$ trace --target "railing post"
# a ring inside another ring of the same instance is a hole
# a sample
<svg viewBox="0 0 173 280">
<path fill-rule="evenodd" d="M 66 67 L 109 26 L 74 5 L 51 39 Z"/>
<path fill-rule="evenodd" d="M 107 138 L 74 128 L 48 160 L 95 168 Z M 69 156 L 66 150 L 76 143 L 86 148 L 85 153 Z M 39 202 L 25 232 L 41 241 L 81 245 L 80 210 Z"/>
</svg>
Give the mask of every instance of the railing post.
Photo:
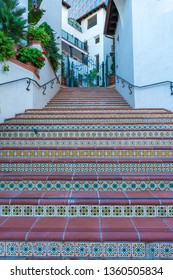
<svg viewBox="0 0 173 280">
<path fill-rule="evenodd" d="M 104 62 L 102 62 L 102 87 L 105 87 L 105 75 Z"/>
<path fill-rule="evenodd" d="M 108 54 L 106 57 L 106 75 L 105 73 L 106 81 L 106 88 L 109 84 L 108 81 Z"/>
<path fill-rule="evenodd" d="M 71 86 L 74 87 L 74 64 L 72 61 L 71 66 Z"/>
</svg>

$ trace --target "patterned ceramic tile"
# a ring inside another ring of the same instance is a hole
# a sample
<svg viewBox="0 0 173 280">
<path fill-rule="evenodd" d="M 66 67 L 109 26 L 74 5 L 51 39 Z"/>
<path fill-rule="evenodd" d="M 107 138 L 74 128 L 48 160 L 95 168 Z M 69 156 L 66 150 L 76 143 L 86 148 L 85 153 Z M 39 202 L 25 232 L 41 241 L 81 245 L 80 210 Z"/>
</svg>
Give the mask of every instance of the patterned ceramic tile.
<svg viewBox="0 0 173 280">
<path fill-rule="evenodd" d="M 145 256 L 145 250 L 146 252 L 145 247 L 145 243 L 140 243 L 136 244 L 132 244 L 132 257 L 139 258 L 144 258 Z"/>
</svg>

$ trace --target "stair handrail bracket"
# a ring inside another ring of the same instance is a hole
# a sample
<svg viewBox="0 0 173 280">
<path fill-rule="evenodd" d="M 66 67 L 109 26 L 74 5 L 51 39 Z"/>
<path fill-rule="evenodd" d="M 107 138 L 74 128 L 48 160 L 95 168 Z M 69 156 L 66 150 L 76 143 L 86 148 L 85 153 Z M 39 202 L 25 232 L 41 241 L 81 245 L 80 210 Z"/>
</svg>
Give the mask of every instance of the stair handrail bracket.
<svg viewBox="0 0 173 280">
<path fill-rule="evenodd" d="M 26 81 L 27 83 L 26 91 L 30 91 L 31 82 L 36 84 L 39 88 L 43 88 L 43 90 L 42 94 L 45 95 L 46 95 L 46 91 L 48 83 L 49 84 L 51 84 L 51 88 L 53 88 L 54 83 L 56 80 L 57 84 L 60 84 L 60 81 L 58 76 L 56 76 L 56 77 L 41 85 L 35 80 L 31 78 L 27 77 L 22 78 L 2 83 L 0 83 L 0 86 L 5 86 L 3 85 L 11 84 L 22 81 Z"/>
<path fill-rule="evenodd" d="M 133 92 L 133 90 L 134 88 L 141 89 L 152 87 L 153 87 L 166 84 L 170 84 L 170 87 L 171 95 L 173 95 L 173 81 L 164 81 L 150 84 L 142 85 L 138 86 L 140 85 L 135 85 L 131 83 L 122 77 L 118 75 L 115 75 L 118 84 L 119 84 L 121 80 L 121 82 L 123 89 L 125 86 L 125 82 L 128 86 L 130 96 Z"/>
</svg>

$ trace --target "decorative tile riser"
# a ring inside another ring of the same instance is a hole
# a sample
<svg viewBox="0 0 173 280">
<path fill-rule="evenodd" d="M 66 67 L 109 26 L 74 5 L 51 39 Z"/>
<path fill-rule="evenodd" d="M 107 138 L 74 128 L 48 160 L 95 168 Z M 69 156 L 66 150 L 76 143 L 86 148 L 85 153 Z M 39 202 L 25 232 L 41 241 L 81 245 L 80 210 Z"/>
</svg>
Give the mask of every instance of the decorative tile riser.
<svg viewBox="0 0 173 280">
<path fill-rule="evenodd" d="M 2 163 L 0 166 L 2 172 L 21 172 L 19 173 L 26 172 L 57 172 L 55 171 L 62 172 L 84 172 L 82 173 L 91 172 L 106 172 L 104 173 L 111 172 L 147 172 L 155 172 L 157 173 L 162 172 L 166 173 L 169 172 L 173 172 L 173 163 L 106 163 L 108 164 L 102 163 L 47 163 L 24 163 L 20 162 L 22 163 Z"/>
<path fill-rule="evenodd" d="M 156 242 L 152 243 L 132 242 L 71 242 L 41 242 L 22 242 L 18 241 L 14 242 L 8 242 L 0 241 L 0 257 L 14 258 L 18 257 L 25 258 L 40 257 L 44 258 L 49 258 L 53 257 L 69 259 L 71 258 L 80 259 L 97 259 L 101 258 L 106 259 L 168 259 L 173 259 L 173 242 Z"/>
<path fill-rule="evenodd" d="M 13 132 L 15 131 L 7 132 L 1 132 L 0 134 L 0 138 L 9 137 L 27 137 L 31 138 L 36 136 L 39 137 L 44 137 L 49 138 L 47 137 L 54 138 L 52 137 L 65 138 L 97 138 L 103 137 L 101 138 L 122 137 L 152 137 L 156 138 L 169 137 L 173 137 L 173 131 L 163 131 L 165 130 L 159 131 L 153 131 L 149 130 L 143 131 L 138 131 L 132 130 L 134 131 L 87 131 L 77 132 L 73 131 L 67 132 L 69 131 L 63 132 L 59 132 L 45 131 L 41 132 L 39 131 L 35 133 L 34 131 L 19 131 Z"/>
<path fill-rule="evenodd" d="M 157 113 L 149 114 L 149 116 L 144 114 L 136 113 L 138 114 L 130 113 L 124 113 L 117 114 L 119 113 L 109 114 L 96 114 L 92 113 L 88 114 L 50 114 L 43 114 L 39 113 L 41 114 L 21 114 L 16 116 L 19 118 L 26 118 L 24 119 L 35 118 L 42 119 L 46 118 L 50 118 L 55 119 L 53 118 L 64 119 L 73 119 L 71 118 L 78 119 L 89 119 L 102 118 L 106 119 L 107 118 L 113 118 L 117 119 L 124 118 L 148 118 L 146 117 L 155 118 L 163 118 L 161 117 L 168 118 L 173 118 L 173 114 L 169 113 L 171 114 L 164 113 L 166 114 L 161 114 Z"/>
<path fill-rule="evenodd" d="M 80 130 L 78 131 L 85 130 L 132 130 L 139 130 L 143 129 L 158 130 L 172 130 L 173 128 L 173 124 L 148 124 L 136 125 L 138 124 L 128 125 L 108 125 L 104 124 L 94 125 L 72 125 L 74 124 L 68 125 L 54 125 L 50 124 L 48 125 L 38 125 L 40 126 L 34 125 L 36 126 L 30 125 L 2 125 L 0 128 L 0 130 L 21 130 L 32 130 L 33 128 L 39 130 L 54 130 L 58 131 L 70 130 Z"/>
<path fill-rule="evenodd" d="M 125 206 L 119 205 L 113 206 L 107 205 L 101 206 L 91 205 L 93 206 L 85 205 L 77 205 L 73 206 L 65 205 L 48 205 L 50 206 L 44 205 L 12 205 L 14 206 L 4 205 L 0 206 L 0 216 L 5 217 L 115 217 L 144 217 L 142 218 L 149 217 L 173 217 L 173 205 L 161 206 L 157 206 L 150 204 L 152 205 L 143 205 Z"/>
<path fill-rule="evenodd" d="M 76 190 L 81 191 L 97 191 L 95 190 L 102 191 L 132 191 L 151 190 L 166 191 L 173 190 L 173 180 L 169 181 L 147 181 L 149 180 L 143 181 L 124 181 L 126 180 L 120 181 L 77 181 L 40 181 L 39 179 L 34 181 L 27 180 L 17 181 L 0 181 L 0 191 L 11 191 L 9 190 L 22 191 L 20 190 L 29 191 L 33 190 L 40 191 L 44 191 L 48 190 L 55 191 L 72 191 Z"/>
<path fill-rule="evenodd" d="M 162 146 L 160 147 L 167 146 L 173 146 L 173 140 L 171 139 L 160 139 L 156 140 L 144 139 L 140 139 L 134 140 L 136 139 L 118 140 L 94 140 L 96 139 L 90 140 L 51 140 L 48 139 L 44 140 L 35 140 L 37 139 L 31 140 L 20 140 L 22 139 L 12 140 L 7 139 L 3 140 L 0 140 L 0 145 L 3 146 L 13 146 L 11 147 L 18 146 L 29 146 L 33 147 L 42 146 L 47 146 L 64 147 L 62 146 L 80 147 L 84 146 L 95 147 L 100 146 L 98 147 L 105 146 L 111 146 L 120 147 L 120 146 L 127 147 L 131 147 L 145 146 L 149 147 L 156 146 Z"/>
<path fill-rule="evenodd" d="M 173 150 L 133 150 L 121 150 L 117 150 L 119 151 L 113 150 L 69 150 L 71 149 L 65 150 L 40 150 L 42 149 L 36 150 L 21 150 L 21 147 L 20 150 L 6 150 L 0 151 L 0 157 L 3 158 L 26 158 L 30 157 L 39 158 L 45 158 L 43 157 L 50 158 L 54 157 L 65 158 L 142 158 L 155 157 L 160 158 L 173 157 Z"/>
<path fill-rule="evenodd" d="M 65 113 L 66 108 L 62 109 L 62 110 L 54 108 L 45 108 L 43 109 L 29 109 L 24 112 L 31 114 L 36 113 L 38 114 L 41 113 L 47 114 L 46 113 L 52 114 L 50 113 Z M 88 108 L 76 109 L 76 113 L 89 113 L 89 114 L 94 110 L 94 113 L 115 113 L 115 108 L 113 107 L 111 108 L 105 109 L 100 110 L 96 108 L 96 109 L 92 109 L 91 107 L 88 111 Z M 156 112 L 159 113 L 169 113 L 164 109 L 133 109 L 129 108 L 128 111 L 128 112 L 133 113 L 152 113 Z M 120 113 L 127 113 L 127 108 L 122 108 L 117 110 L 119 114 Z M 67 109 L 70 111 L 72 111 L 73 114 L 75 112 L 74 108 L 73 108 L 70 110 L 70 108 Z"/>
<path fill-rule="evenodd" d="M 75 123 L 98 123 L 98 119 L 65 119 L 51 118 L 44 117 L 46 118 L 37 118 L 33 117 L 33 118 L 15 118 L 5 120 L 5 123 L 11 123 L 9 122 L 18 123 L 42 123 L 40 124 L 47 123 L 70 123 L 74 124 Z M 173 118 L 145 118 L 147 119 L 139 118 L 132 118 L 128 117 L 130 118 L 126 118 L 118 119 L 120 118 L 114 119 L 108 119 L 100 118 L 99 121 L 101 123 L 144 123 L 152 123 L 150 122 L 159 123 L 171 123 L 173 122 Z"/>
</svg>

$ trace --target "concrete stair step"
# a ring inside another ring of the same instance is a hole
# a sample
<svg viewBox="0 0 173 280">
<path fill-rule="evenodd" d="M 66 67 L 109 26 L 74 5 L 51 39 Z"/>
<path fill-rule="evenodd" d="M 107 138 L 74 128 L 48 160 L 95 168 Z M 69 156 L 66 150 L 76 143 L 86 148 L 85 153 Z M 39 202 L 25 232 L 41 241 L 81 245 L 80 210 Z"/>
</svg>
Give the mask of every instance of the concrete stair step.
<svg viewBox="0 0 173 280">
<path fill-rule="evenodd" d="M 73 123 L 71 124 L 79 123 L 83 124 L 87 123 L 92 123 L 94 124 L 99 122 L 100 123 L 115 123 L 113 124 L 120 123 L 124 124 L 131 123 L 147 123 L 145 124 L 152 123 L 171 123 L 173 122 L 173 118 L 148 118 L 123 118 L 112 118 L 108 119 L 100 118 L 101 119 L 96 118 L 91 120 L 89 119 L 74 119 L 76 118 L 68 119 L 63 119 L 47 117 L 41 118 L 35 118 L 33 115 L 33 118 L 22 118 L 24 117 L 18 118 L 10 118 L 5 120 L 5 123 L 22 123 L 22 124 L 26 122 L 27 123 L 40 123 L 42 124 L 51 122 L 52 124 L 57 123 L 62 124 Z"/>
</svg>

